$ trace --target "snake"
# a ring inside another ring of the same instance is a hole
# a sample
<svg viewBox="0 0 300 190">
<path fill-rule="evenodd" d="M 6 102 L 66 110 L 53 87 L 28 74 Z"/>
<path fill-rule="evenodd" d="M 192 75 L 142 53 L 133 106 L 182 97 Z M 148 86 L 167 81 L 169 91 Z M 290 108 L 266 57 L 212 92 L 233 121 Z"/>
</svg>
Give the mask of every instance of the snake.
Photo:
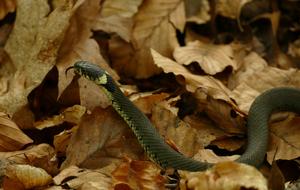
<svg viewBox="0 0 300 190">
<path fill-rule="evenodd" d="M 203 171 L 213 166 L 215 164 L 202 161 L 198 161 L 184 155 L 169 146 L 151 123 L 147 116 L 141 111 L 126 97 L 108 72 L 97 65 L 87 61 L 76 61 L 73 66 L 69 67 L 66 71 L 72 68 L 75 73 L 92 81 L 103 88 L 102 89 L 111 102 L 112 106 L 124 120 L 132 130 L 140 144 L 146 153 L 150 160 L 154 162 L 164 169 L 172 168 L 177 170 L 196 171 Z M 244 163 L 258 168 L 262 165 L 267 150 L 269 133 L 268 128 L 268 122 L 272 112 L 285 111 L 300 113 L 300 89 L 292 87 L 278 87 L 267 90 L 258 96 L 251 105 L 248 113 L 247 124 L 247 139 L 246 148 L 244 152 L 239 158 L 234 161 Z"/>
</svg>

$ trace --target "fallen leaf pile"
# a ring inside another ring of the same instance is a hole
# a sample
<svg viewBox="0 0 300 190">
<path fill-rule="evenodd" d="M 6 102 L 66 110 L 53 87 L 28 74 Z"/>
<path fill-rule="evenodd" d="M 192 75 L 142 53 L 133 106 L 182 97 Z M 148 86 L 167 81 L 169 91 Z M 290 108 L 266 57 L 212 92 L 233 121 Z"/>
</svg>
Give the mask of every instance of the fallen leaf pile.
<svg viewBox="0 0 300 190">
<path fill-rule="evenodd" d="M 261 0 L 232 1 L 184 0 L 51 0 L 1 0 L 0 5 L 0 169 L 1 186 L 4 190 L 43 189 L 51 190 L 74 189 L 200 189 L 214 190 L 229 189 L 253 189 L 257 190 L 293 188 L 299 186 L 300 172 L 300 117 L 295 113 L 276 113 L 270 118 L 269 145 L 263 165 L 260 169 L 233 162 L 244 151 L 247 138 L 246 120 L 251 104 L 257 96 L 268 89 L 283 86 L 300 88 L 300 2 L 292 0 L 275 1 Z M 176 171 L 170 169 L 164 171 L 149 159 L 129 127 L 111 106 L 110 101 L 97 85 L 66 70 L 76 62 L 81 60 L 89 61 L 100 66 L 110 74 L 124 93 L 150 120 L 168 144 L 177 151 L 196 160 L 216 163 L 211 169 L 202 172 Z"/>
</svg>

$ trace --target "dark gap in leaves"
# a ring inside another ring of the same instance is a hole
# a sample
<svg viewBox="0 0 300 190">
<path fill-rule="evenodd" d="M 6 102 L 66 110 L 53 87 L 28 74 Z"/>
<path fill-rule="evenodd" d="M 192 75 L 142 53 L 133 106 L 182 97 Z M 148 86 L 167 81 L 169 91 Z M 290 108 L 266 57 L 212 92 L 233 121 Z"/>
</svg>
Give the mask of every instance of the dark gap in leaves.
<svg viewBox="0 0 300 190">
<path fill-rule="evenodd" d="M 67 129 L 70 129 L 73 125 L 72 126 L 65 123 L 64 124 L 53 127 L 46 128 L 41 130 L 37 129 L 30 129 L 24 130 L 24 133 L 34 140 L 34 144 L 38 144 L 45 143 L 52 145 L 53 145 L 54 136 Z"/>
<path fill-rule="evenodd" d="M 176 107 L 178 107 L 179 108 L 178 115 L 179 118 L 182 119 L 186 116 L 189 115 L 193 114 L 197 107 L 197 100 L 192 94 L 192 93 L 187 92 L 182 94 L 180 100 L 176 103 Z"/>
<path fill-rule="evenodd" d="M 35 119 L 38 120 L 45 117 L 46 116 L 50 116 L 56 114 L 60 113 L 59 112 L 60 107 L 58 101 L 57 103 L 58 89 L 58 71 L 56 67 L 53 67 L 46 76 L 40 85 L 33 90 L 32 91 L 28 96 L 28 101 L 30 109 L 31 109 L 35 116 Z"/>
<path fill-rule="evenodd" d="M 234 151 L 230 151 L 225 149 L 222 149 L 218 147 L 215 145 L 209 145 L 205 148 L 211 149 L 216 155 L 221 156 L 227 156 L 239 154 L 239 155 L 243 154 L 244 150 L 244 148 L 241 148 Z M 240 139 L 242 138 L 236 137 L 233 138 L 239 139 Z M 232 138 L 234 137 L 230 137 Z"/>
<path fill-rule="evenodd" d="M 155 75 L 149 78 L 145 79 L 134 79 L 136 80 L 130 79 L 120 80 L 119 82 L 123 84 L 136 84 L 140 92 L 144 92 L 151 91 L 159 89 L 164 89 L 164 91 L 171 92 L 172 92 L 176 91 L 179 87 L 179 85 L 174 75 L 170 73 L 166 74 L 162 73 L 161 74 Z"/>
<path fill-rule="evenodd" d="M 211 27 L 210 23 L 207 23 L 199 25 L 194 23 L 188 23 L 187 22 L 186 27 L 188 27 L 194 32 L 201 36 L 205 36 L 212 37 Z"/>
<path fill-rule="evenodd" d="M 185 32 L 181 33 L 183 32 L 180 32 L 177 28 L 176 30 L 176 35 L 178 42 L 180 46 L 185 46 L 186 45 L 185 42 Z"/>
<path fill-rule="evenodd" d="M 16 18 L 16 14 L 14 11 L 13 13 L 9 13 L 1 20 L 0 21 L 0 27 L 4 25 L 5 24 L 10 24 L 14 23 L 14 22 Z"/>
<path fill-rule="evenodd" d="M 206 75 L 205 71 L 200 67 L 199 63 L 194 61 L 195 62 L 192 62 L 188 65 L 184 66 L 192 73 L 198 75 Z"/>
<path fill-rule="evenodd" d="M 296 180 L 300 178 L 300 165 L 296 161 L 288 160 L 276 160 L 277 164 L 282 172 L 284 176 L 287 181 L 291 181 Z"/>
</svg>

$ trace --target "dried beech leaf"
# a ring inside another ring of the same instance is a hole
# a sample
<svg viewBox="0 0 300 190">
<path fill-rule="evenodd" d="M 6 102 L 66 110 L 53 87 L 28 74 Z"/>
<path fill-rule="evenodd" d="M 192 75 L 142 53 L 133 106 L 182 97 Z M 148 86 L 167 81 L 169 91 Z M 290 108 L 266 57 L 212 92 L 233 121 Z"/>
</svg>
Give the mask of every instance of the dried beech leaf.
<svg viewBox="0 0 300 190">
<path fill-rule="evenodd" d="M 66 152 L 66 159 L 62 167 L 64 168 L 73 165 L 79 165 L 83 167 L 93 168 L 97 168 L 118 162 L 126 155 L 130 157 L 137 158 L 137 155 L 143 152 L 135 137 L 130 129 L 120 116 L 110 107 L 104 110 L 98 107 L 93 110 L 92 113 L 86 113 L 83 117 L 76 132 L 73 134 Z"/>
<path fill-rule="evenodd" d="M 12 162 L 20 164 L 28 164 L 33 165 L 37 167 L 42 168 L 48 172 L 48 173 L 52 174 L 56 173 L 58 169 L 57 168 L 58 163 L 57 163 L 55 150 L 49 145 L 47 144 L 38 144 L 40 145 L 30 147 L 25 150 L 20 151 L 8 152 L 0 152 L 0 159 L 6 159 Z"/>
<path fill-rule="evenodd" d="M 145 93 L 140 93 L 130 96 L 130 100 L 133 101 L 136 106 L 145 114 L 151 114 L 152 112 L 153 107 L 159 102 L 160 102 L 170 96 L 170 95 L 166 93 L 154 94 L 152 93 L 154 92 L 143 92 Z"/>
<path fill-rule="evenodd" d="M 77 129 L 77 127 L 73 127 L 73 128 L 69 130 L 65 130 L 60 133 L 59 134 L 54 136 L 53 144 L 57 153 L 60 154 L 65 155 L 67 147 L 69 146 L 69 143 L 72 135 Z"/>
<path fill-rule="evenodd" d="M 203 190 L 230 190 L 245 189 L 262 190 L 266 190 L 268 189 L 267 185 L 267 181 L 261 173 L 255 168 L 251 166 L 245 164 L 241 164 L 233 162 L 222 162 L 224 163 L 219 163 L 214 166 L 210 169 L 204 172 L 190 172 L 180 171 L 181 178 L 180 183 L 180 189 Z"/>
<path fill-rule="evenodd" d="M 11 165 L 6 168 L 6 173 L 5 175 L 9 178 L 5 180 L 12 180 L 17 181 L 23 184 L 25 188 L 26 189 L 30 189 L 38 187 L 46 186 L 47 185 L 52 181 L 52 177 L 44 170 L 41 168 L 34 167 L 29 165 Z"/>
<path fill-rule="evenodd" d="M 53 116 L 53 117 L 40 121 L 38 121 L 34 124 L 36 128 L 41 130 L 42 129 L 51 127 L 56 126 L 63 123 L 64 122 L 68 122 L 76 124 L 78 124 L 81 118 L 86 111 L 86 108 L 82 106 L 78 105 L 74 105 L 74 106 L 68 108 L 64 110 L 61 114 Z"/>
<path fill-rule="evenodd" d="M 218 0 L 216 4 L 216 7 L 217 11 L 220 15 L 234 19 L 239 19 L 240 14 L 242 9 L 245 4 L 252 1 L 253 0 Z"/>
<path fill-rule="evenodd" d="M 187 21 L 190 22 L 194 22 L 198 24 L 203 24 L 209 21 L 211 18 L 209 11 L 210 11 L 210 6 L 208 0 L 200 0 L 202 1 L 194 0 L 187 0 L 186 3 L 187 11 L 186 16 L 187 14 Z"/>
<path fill-rule="evenodd" d="M 161 70 L 153 64 L 153 60 L 150 53 L 150 48 L 156 49 L 157 51 L 166 56 L 171 57 L 174 47 L 179 46 L 176 37 L 176 32 L 174 26 L 180 30 L 184 24 L 184 18 L 178 19 L 181 17 L 184 10 L 184 4 L 182 0 L 171 0 L 167 3 L 156 0 L 150 0 L 148 1 L 143 1 L 143 4 L 139 7 L 139 11 L 134 17 L 134 25 L 132 33 L 132 44 L 127 43 L 117 38 L 113 38 L 110 42 L 110 57 L 112 58 L 113 66 L 116 70 L 129 76 L 133 76 L 137 78 L 146 78 L 160 72 Z"/>
<path fill-rule="evenodd" d="M 165 179 L 160 173 L 160 169 L 156 165 L 151 162 L 147 161 L 130 161 L 128 162 L 122 163 L 116 170 L 112 172 L 113 184 L 114 188 L 117 189 L 122 189 L 126 187 L 126 189 L 164 189 Z"/>
<path fill-rule="evenodd" d="M 278 122 L 271 125 L 270 130 L 270 135 L 269 146 L 267 154 L 267 161 L 271 164 L 274 158 L 275 160 L 282 159 L 289 160 L 294 159 L 300 157 L 300 141 L 299 143 L 300 135 L 300 117 L 290 117 L 282 122 Z"/>
<path fill-rule="evenodd" d="M 54 183 L 57 185 L 66 185 L 70 188 L 74 189 L 89 190 L 91 189 L 96 190 L 111 189 L 112 185 L 112 180 L 110 176 L 107 174 L 111 172 L 108 172 L 104 170 L 106 169 L 95 170 L 91 170 L 79 168 L 76 166 L 71 166 L 61 171 L 58 175 L 53 178 Z"/>
<path fill-rule="evenodd" d="M 232 101 L 229 96 L 232 92 L 218 80 L 212 77 L 208 76 L 199 76 L 191 73 L 185 68 L 181 65 L 165 57 L 164 57 L 155 51 L 156 50 L 151 49 L 151 51 L 154 61 L 157 66 L 162 68 L 165 73 L 171 73 L 184 77 L 186 85 L 187 90 L 191 92 L 194 92 L 199 88 L 203 89 L 206 93 L 216 99 L 220 99 L 230 103 L 233 105 L 235 104 Z"/>
<path fill-rule="evenodd" d="M 36 87 L 40 84 L 46 75 L 54 65 L 56 60 L 56 56 L 62 42 L 65 33 L 69 24 L 69 20 L 76 6 L 72 2 L 74 1 L 65 1 L 65 3 L 51 11 L 47 0 L 36 1 L 34 0 L 20 0 L 18 3 L 18 9 L 16 19 L 13 30 L 10 35 L 8 40 L 5 45 L 5 51 L 9 54 L 12 61 L 17 70 L 13 77 L 9 79 L 9 90 L 0 97 L 0 106 L 2 110 L 11 115 L 27 104 L 27 95 Z"/>
<path fill-rule="evenodd" d="M 8 13 L 13 12 L 15 11 L 16 7 L 16 0 L 1 0 L 0 3 L 0 20 L 4 18 Z"/>
<path fill-rule="evenodd" d="M 101 13 L 99 18 L 95 21 L 93 28 L 95 30 L 102 30 L 106 32 L 114 32 L 116 33 L 126 41 L 129 42 L 132 28 L 133 25 L 132 20 L 133 15 L 137 13 L 138 9 L 138 8 L 142 2 L 142 0 L 133 0 L 129 1 L 119 0 L 112 0 L 108 1 L 104 1 L 102 5 Z"/>
<path fill-rule="evenodd" d="M 236 62 L 233 58 L 233 51 L 231 45 L 218 45 L 203 43 L 198 41 L 188 43 L 186 46 L 181 47 L 177 47 L 174 52 L 174 57 L 179 64 L 188 65 L 196 61 L 202 69 L 208 74 L 213 75 L 222 71 L 229 66 L 236 70 L 237 66 Z"/>
<path fill-rule="evenodd" d="M 240 109 L 246 113 L 247 113 L 252 103 L 256 97 L 264 91 L 271 88 L 283 86 L 300 87 L 300 71 L 292 68 L 287 70 L 284 70 L 269 66 L 265 66 L 264 68 L 256 72 L 252 72 L 254 73 L 243 77 L 243 81 L 233 90 L 231 96 L 238 104 Z M 250 66 L 250 72 L 254 71 Z M 244 70 L 245 73 L 248 70 Z"/>
<path fill-rule="evenodd" d="M 19 129 L 17 125 L 5 114 L 1 112 L 0 113 L 0 151 L 13 151 L 21 149 L 23 147 L 28 144 L 33 142 L 33 140 L 31 139 Z"/>
</svg>

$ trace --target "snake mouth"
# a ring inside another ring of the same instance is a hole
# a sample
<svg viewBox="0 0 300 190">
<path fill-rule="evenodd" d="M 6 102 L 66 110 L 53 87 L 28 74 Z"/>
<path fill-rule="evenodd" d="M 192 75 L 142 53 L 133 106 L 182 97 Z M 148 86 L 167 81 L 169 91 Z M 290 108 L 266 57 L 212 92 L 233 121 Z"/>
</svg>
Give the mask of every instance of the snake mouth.
<svg viewBox="0 0 300 190">
<path fill-rule="evenodd" d="M 67 78 L 68 71 L 75 68 L 73 67 L 75 66 L 72 66 L 68 67 L 65 71 L 65 75 Z"/>
</svg>

